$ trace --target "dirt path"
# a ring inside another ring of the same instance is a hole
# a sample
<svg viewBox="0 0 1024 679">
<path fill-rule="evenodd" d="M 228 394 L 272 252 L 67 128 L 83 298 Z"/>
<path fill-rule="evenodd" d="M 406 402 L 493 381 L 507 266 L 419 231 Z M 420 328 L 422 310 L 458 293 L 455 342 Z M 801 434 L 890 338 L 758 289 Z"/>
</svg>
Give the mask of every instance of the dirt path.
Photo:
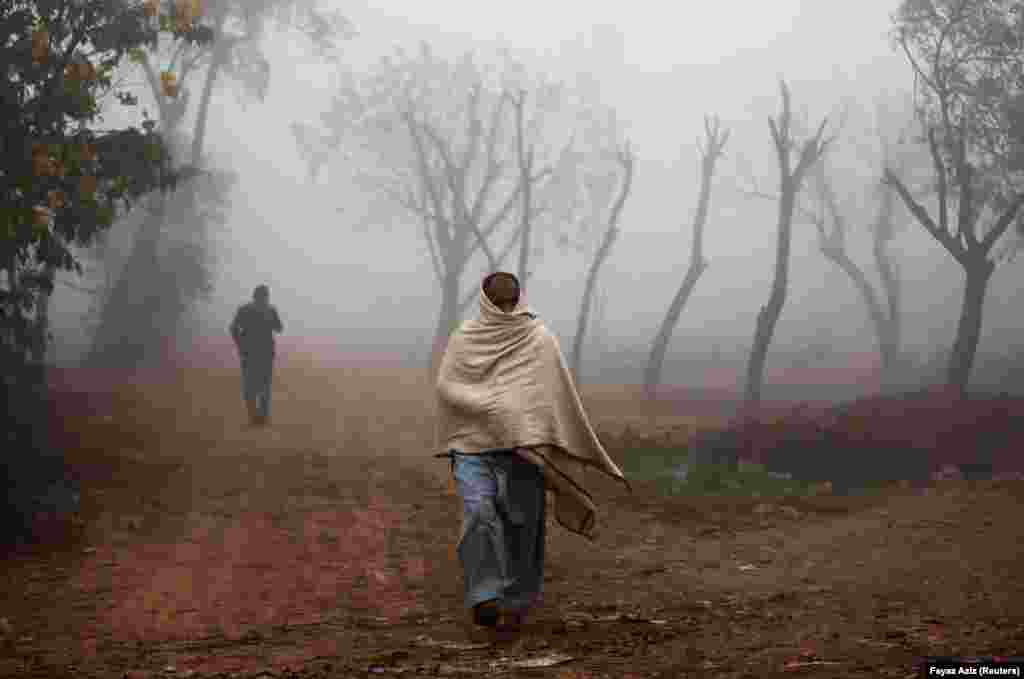
<svg viewBox="0 0 1024 679">
<path fill-rule="evenodd" d="M 283 366 L 273 426 L 262 431 L 243 428 L 235 378 L 231 371 L 185 374 L 175 386 L 129 392 L 107 419 L 67 420 L 81 443 L 70 458 L 84 485 L 81 534 L 59 551 L 11 556 L 3 569 L 0 675 L 24 677 L 220 676 L 545 676 L 575 679 L 606 677 L 909 677 L 916 655 L 1011 654 L 1024 648 L 1022 484 L 946 482 L 923 489 L 894 491 L 871 500 L 826 498 L 785 503 L 652 497 L 642 483 L 630 497 L 609 483 L 595 483 L 605 522 L 596 544 L 550 527 L 546 602 L 520 638 L 495 645 L 468 643 L 462 614 L 460 572 L 450 550 L 460 522 L 458 501 L 444 492 L 445 463 L 429 459 L 423 445 L 429 427 L 421 396 L 400 372 L 318 369 L 294 361 Z"/>
</svg>

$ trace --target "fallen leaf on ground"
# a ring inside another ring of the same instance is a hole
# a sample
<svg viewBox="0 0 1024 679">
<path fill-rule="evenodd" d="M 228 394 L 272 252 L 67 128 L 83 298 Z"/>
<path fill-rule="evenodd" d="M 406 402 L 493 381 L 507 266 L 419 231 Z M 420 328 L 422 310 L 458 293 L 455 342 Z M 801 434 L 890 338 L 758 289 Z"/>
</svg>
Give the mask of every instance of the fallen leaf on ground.
<svg viewBox="0 0 1024 679">
<path fill-rule="evenodd" d="M 572 661 L 574 657 L 566 654 L 558 653 L 554 653 L 548 655 L 527 659 L 510 662 L 509 666 L 520 668 L 538 668 L 554 666 Z"/>
<path fill-rule="evenodd" d="M 417 645 L 429 647 L 438 647 L 453 650 L 479 650 L 489 648 L 491 644 L 485 643 L 455 642 L 449 641 L 435 640 L 423 635 L 414 639 Z"/>
<path fill-rule="evenodd" d="M 804 668 L 804 667 L 834 665 L 842 664 L 836 661 L 829 661 L 813 660 L 811 661 L 790 661 L 784 664 L 783 669 L 785 671 L 791 671 Z"/>
</svg>

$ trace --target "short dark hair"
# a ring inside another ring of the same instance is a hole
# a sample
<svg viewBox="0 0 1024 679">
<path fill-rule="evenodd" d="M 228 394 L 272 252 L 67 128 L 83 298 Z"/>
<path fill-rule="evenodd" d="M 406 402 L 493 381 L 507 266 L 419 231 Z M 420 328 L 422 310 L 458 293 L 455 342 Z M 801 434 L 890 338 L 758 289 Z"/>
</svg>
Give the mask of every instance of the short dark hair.
<svg viewBox="0 0 1024 679">
<path fill-rule="evenodd" d="M 256 287 L 253 292 L 253 298 L 269 297 L 269 289 L 267 285 L 261 284 Z"/>
<path fill-rule="evenodd" d="M 520 296 L 520 285 L 516 276 L 507 272 L 499 271 L 488 275 L 483 282 L 483 290 L 494 305 L 518 304 Z"/>
</svg>

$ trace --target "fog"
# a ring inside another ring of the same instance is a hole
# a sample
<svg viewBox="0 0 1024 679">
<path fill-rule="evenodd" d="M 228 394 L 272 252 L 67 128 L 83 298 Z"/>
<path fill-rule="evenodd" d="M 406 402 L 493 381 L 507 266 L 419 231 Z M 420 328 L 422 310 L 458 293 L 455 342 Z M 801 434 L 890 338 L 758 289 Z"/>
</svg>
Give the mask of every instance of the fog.
<svg viewBox="0 0 1024 679">
<path fill-rule="evenodd" d="M 622 234 L 600 276 L 599 293 L 607 305 L 587 347 L 647 348 L 686 269 L 699 175 L 699 157 L 694 141 L 702 134 L 704 114 L 718 114 L 733 132 L 712 191 L 705 246 L 710 264 L 683 313 L 668 353 L 707 356 L 716 343 L 726 354 L 748 352 L 758 308 L 766 302 L 773 271 L 777 204 L 743 195 L 739 167 L 745 162 L 765 190 L 774 190 L 778 174 L 766 119 L 779 111 L 779 77 L 791 84 L 796 111 L 807 120 L 839 119 L 842 108 L 867 116 L 879 94 L 907 92 L 913 80 L 904 58 L 890 47 L 887 34 L 894 1 L 867 0 L 857 3 L 796 1 L 703 4 L 697 13 L 684 2 L 667 9 L 663 3 L 548 2 L 480 3 L 391 1 L 336 4 L 352 21 L 360 36 L 343 44 L 339 60 L 357 70 L 400 46 L 411 48 L 424 39 L 446 56 L 474 50 L 485 56 L 507 46 L 537 69 L 569 80 L 592 72 L 604 102 L 617 108 L 637 155 L 636 179 L 621 222 Z M 206 142 L 215 165 L 239 172 L 229 225 L 216 236 L 216 286 L 211 299 L 196 310 L 205 333 L 224 333 L 234 308 L 247 299 L 256 283 L 267 282 L 290 335 L 337 337 L 342 344 L 388 346 L 402 352 L 428 346 L 437 319 L 439 294 L 416 220 L 402 217 L 359 231 L 353 222 L 365 197 L 348 182 L 344 162 L 335 156 L 317 182 L 310 183 L 288 126 L 293 122 L 316 123 L 333 96 L 334 72 L 291 34 L 275 33 L 266 42 L 272 68 L 270 93 L 264 103 L 244 103 L 225 85 L 217 91 Z M 811 224 L 795 224 L 789 296 L 772 349 L 826 342 L 839 354 L 875 352 L 875 337 L 864 307 L 849 278 L 820 254 Z M 905 285 L 904 347 L 924 357 L 953 343 L 963 271 L 904 211 L 899 212 L 903 226 L 892 246 Z M 568 345 L 574 333 L 586 262 L 583 254 L 562 254 L 548 242 L 527 293 L 529 302 Z M 981 353 L 1020 347 L 1020 307 L 1013 297 L 1024 281 L 1020 263 L 999 268 L 987 295 Z M 853 123 L 843 131 L 836 158 L 854 201 L 873 176 L 869 166 L 851 159 L 846 139 L 863 133 Z M 68 292 L 55 298 L 54 335 L 73 336 L 83 306 L 81 297 Z M 852 223 L 848 245 L 852 256 L 877 284 L 866 224 Z M 483 272 L 481 257 L 463 285 Z M 58 357 L 75 353 L 75 346 L 57 346 Z"/>
</svg>

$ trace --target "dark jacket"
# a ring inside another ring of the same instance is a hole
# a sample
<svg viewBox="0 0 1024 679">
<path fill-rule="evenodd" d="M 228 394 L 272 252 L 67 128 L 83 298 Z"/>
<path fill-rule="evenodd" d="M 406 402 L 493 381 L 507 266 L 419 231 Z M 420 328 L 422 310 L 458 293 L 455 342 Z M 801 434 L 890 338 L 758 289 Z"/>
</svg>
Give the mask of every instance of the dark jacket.
<svg viewBox="0 0 1024 679">
<path fill-rule="evenodd" d="M 273 356 L 275 349 L 274 333 L 280 332 L 284 329 L 275 306 L 258 304 L 250 301 L 239 308 L 230 326 L 230 332 L 233 339 L 240 352 L 244 355 L 261 356 Z"/>
</svg>

